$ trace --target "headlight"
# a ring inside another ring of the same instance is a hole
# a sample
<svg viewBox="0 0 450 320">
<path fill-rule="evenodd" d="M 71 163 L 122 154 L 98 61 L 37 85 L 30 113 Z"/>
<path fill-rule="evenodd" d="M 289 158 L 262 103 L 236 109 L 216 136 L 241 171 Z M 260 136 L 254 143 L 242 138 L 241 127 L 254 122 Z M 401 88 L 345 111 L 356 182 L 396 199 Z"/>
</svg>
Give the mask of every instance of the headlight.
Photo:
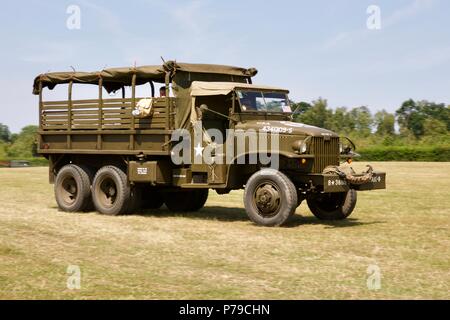
<svg viewBox="0 0 450 320">
<path fill-rule="evenodd" d="M 298 140 L 299 141 L 295 141 L 292 145 L 293 150 L 301 154 L 303 154 L 307 152 L 308 147 L 306 141 Z"/>
<path fill-rule="evenodd" d="M 339 150 L 340 154 L 342 154 L 344 150 L 344 147 L 342 143 L 339 143 Z"/>
<path fill-rule="evenodd" d="M 307 144 L 304 142 L 303 142 L 300 147 L 300 150 L 299 150 L 302 154 L 307 152 Z"/>
</svg>

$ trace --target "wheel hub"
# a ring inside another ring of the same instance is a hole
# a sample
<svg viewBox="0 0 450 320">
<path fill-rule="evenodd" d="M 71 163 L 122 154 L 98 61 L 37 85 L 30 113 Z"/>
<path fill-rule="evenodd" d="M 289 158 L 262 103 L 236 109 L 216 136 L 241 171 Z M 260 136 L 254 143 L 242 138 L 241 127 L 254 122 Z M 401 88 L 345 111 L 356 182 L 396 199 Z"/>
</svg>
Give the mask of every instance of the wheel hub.
<svg viewBox="0 0 450 320">
<path fill-rule="evenodd" d="M 99 189 L 96 191 L 97 197 L 102 202 L 104 206 L 109 206 L 113 205 L 116 199 L 117 193 L 117 188 L 114 182 L 109 178 L 107 178 L 101 182 L 100 185 Z"/>
<path fill-rule="evenodd" d="M 260 211 L 264 216 L 270 216 L 274 214 L 277 210 L 280 204 L 280 196 L 278 190 L 273 186 L 269 184 L 265 184 L 257 188 L 255 195 L 255 199 L 256 205 Z"/>
<path fill-rule="evenodd" d="M 116 192 L 115 188 L 112 186 L 110 186 L 108 191 L 108 195 L 110 196 L 114 196 Z"/>
<path fill-rule="evenodd" d="M 76 181 L 72 178 L 74 177 L 69 177 L 64 180 L 62 184 L 62 191 L 61 191 L 64 202 L 70 204 L 74 202 L 77 196 L 77 186 Z"/>
</svg>

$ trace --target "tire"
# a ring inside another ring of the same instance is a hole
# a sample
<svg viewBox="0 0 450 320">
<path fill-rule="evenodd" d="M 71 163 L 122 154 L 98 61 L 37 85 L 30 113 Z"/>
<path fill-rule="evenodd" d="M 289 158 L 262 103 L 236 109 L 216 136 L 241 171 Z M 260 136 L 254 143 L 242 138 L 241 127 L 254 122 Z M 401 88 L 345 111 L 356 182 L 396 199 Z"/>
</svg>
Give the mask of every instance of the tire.
<svg viewBox="0 0 450 320">
<path fill-rule="evenodd" d="M 126 214 L 134 214 L 138 212 L 142 207 L 142 190 L 139 186 L 135 186 L 130 189 L 130 197 L 128 207 L 126 211 Z"/>
<path fill-rule="evenodd" d="M 164 201 L 163 197 L 161 193 L 155 190 L 151 190 L 148 188 L 141 188 L 141 196 L 142 208 L 145 209 L 159 209 L 163 206 L 164 202 Z"/>
<path fill-rule="evenodd" d="M 320 220 L 343 220 L 350 216 L 354 209 L 356 205 L 357 199 L 357 192 L 352 189 L 345 193 L 333 193 L 315 194 L 308 197 L 307 202 L 308 206 L 313 214 Z"/>
<path fill-rule="evenodd" d="M 192 200 L 189 205 L 189 211 L 194 212 L 198 211 L 203 208 L 208 198 L 209 193 L 209 189 L 199 189 L 193 191 L 193 196 Z"/>
<path fill-rule="evenodd" d="M 177 212 L 194 212 L 200 210 L 204 205 L 208 197 L 208 189 L 198 189 L 196 190 L 181 191 L 175 192 L 170 192 L 164 193 L 164 202 L 170 211 Z"/>
<path fill-rule="evenodd" d="M 80 212 L 86 209 L 91 202 L 91 192 L 90 188 L 91 182 L 89 175 L 79 166 L 72 164 L 70 164 L 63 167 L 58 173 L 55 182 L 54 191 L 55 189 L 55 198 L 60 210 L 67 212 Z"/>
<path fill-rule="evenodd" d="M 95 175 L 92 187 L 92 191 L 93 201 L 96 209 L 99 213 L 109 215 L 117 215 L 126 214 L 130 209 L 131 193 L 130 186 L 127 179 L 127 175 L 120 169 L 114 166 L 104 166 Z"/>
<path fill-rule="evenodd" d="M 244 196 L 244 203 L 248 217 L 252 221 L 258 225 L 271 227 L 283 225 L 294 213 L 298 203 L 297 192 L 295 186 L 287 176 L 277 170 L 271 169 L 263 169 L 250 177 L 245 187 Z"/>
<path fill-rule="evenodd" d="M 179 191 L 177 192 L 168 192 L 163 194 L 164 202 L 169 210 L 173 212 L 185 212 L 189 211 L 189 206 L 190 202 L 192 199 L 192 193 L 189 191 Z"/>
<path fill-rule="evenodd" d="M 83 210 L 85 212 L 90 212 L 95 211 L 95 207 L 92 199 L 92 195 L 91 188 L 95 173 L 94 169 L 88 166 L 84 165 L 78 165 L 81 171 L 82 170 L 87 175 L 89 179 L 89 183 L 90 193 L 86 206 Z"/>
</svg>

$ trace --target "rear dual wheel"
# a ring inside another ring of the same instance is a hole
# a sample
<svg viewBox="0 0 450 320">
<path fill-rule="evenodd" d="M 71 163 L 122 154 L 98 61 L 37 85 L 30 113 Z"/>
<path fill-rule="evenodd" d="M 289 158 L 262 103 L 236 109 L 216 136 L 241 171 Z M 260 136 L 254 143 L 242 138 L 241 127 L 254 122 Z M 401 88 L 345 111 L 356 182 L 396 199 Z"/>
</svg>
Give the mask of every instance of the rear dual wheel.
<svg viewBox="0 0 450 320">
<path fill-rule="evenodd" d="M 93 200 L 97 211 L 103 214 L 114 215 L 133 213 L 141 207 L 151 209 L 158 209 L 165 203 L 169 210 L 177 212 L 191 212 L 200 210 L 206 202 L 208 197 L 208 189 L 200 189 L 175 192 L 160 193 L 154 190 L 147 190 L 143 187 L 136 186 L 130 187 L 125 172 L 118 168 L 113 166 L 107 166 L 100 169 L 95 176 L 92 187 Z"/>
<path fill-rule="evenodd" d="M 137 205 L 136 193 L 133 197 L 133 194 L 127 179 L 127 175 L 120 168 L 113 166 L 104 166 L 95 175 L 92 186 L 92 194 L 95 207 L 98 212 L 108 215 L 115 215 L 126 214 Z"/>
<path fill-rule="evenodd" d="M 56 201 L 60 210 L 67 212 L 78 212 L 92 209 L 91 190 L 90 188 L 92 179 L 92 173 L 87 167 L 71 164 L 70 164 L 63 167 L 58 173 L 55 182 L 54 188 Z"/>
<path fill-rule="evenodd" d="M 63 167 L 58 173 L 55 183 L 55 197 L 60 210 L 68 212 L 76 212 L 96 210 L 101 214 L 114 215 L 133 213 L 137 211 L 141 206 L 142 190 L 138 187 L 132 187 L 128 182 L 126 173 L 119 168 L 114 166 L 106 166 L 102 168 L 94 175 L 91 169 L 83 165 L 70 164 Z"/>
<path fill-rule="evenodd" d="M 159 191 L 151 189 L 148 187 L 141 187 L 141 205 L 143 209 L 158 209 L 162 207 L 164 203 L 164 200 L 162 195 Z"/>
</svg>

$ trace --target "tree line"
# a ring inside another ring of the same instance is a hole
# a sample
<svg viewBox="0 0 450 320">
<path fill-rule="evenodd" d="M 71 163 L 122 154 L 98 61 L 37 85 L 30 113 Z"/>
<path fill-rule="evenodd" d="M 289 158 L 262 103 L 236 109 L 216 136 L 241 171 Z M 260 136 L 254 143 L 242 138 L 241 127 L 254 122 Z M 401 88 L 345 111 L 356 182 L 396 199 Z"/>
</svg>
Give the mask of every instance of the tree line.
<svg viewBox="0 0 450 320">
<path fill-rule="evenodd" d="M 425 101 L 415 101 L 411 99 L 406 101 L 393 113 L 382 110 L 372 114 L 368 107 L 364 106 L 348 109 L 344 107 L 339 107 L 335 109 L 330 108 L 326 99 L 320 98 L 311 102 L 292 102 L 294 113 L 294 121 L 329 129 L 353 140 L 361 150 L 379 147 L 404 147 L 415 148 L 436 146 L 448 148 L 450 144 L 450 106 L 444 104 Z M 26 126 L 17 134 L 11 133 L 7 125 L 0 123 L 0 159 L 32 158 L 36 156 L 36 134 L 38 127 L 34 125 Z"/>
<path fill-rule="evenodd" d="M 377 146 L 387 146 L 450 145 L 450 106 L 443 103 L 436 103 L 428 101 L 415 101 L 411 99 L 406 101 L 393 113 L 382 110 L 372 114 L 368 107 L 364 106 L 348 109 L 344 107 L 339 107 L 333 110 L 328 105 L 327 100 L 321 98 L 310 103 L 306 102 L 293 103 L 295 121 L 328 129 L 351 138 L 362 148 L 367 148 Z"/>
<path fill-rule="evenodd" d="M 38 126 L 32 125 L 27 126 L 22 129 L 20 133 L 11 133 L 7 125 L 0 123 L 0 160 L 3 159 L 31 158 L 37 156 L 37 152 L 36 135 L 38 130 Z"/>
</svg>

